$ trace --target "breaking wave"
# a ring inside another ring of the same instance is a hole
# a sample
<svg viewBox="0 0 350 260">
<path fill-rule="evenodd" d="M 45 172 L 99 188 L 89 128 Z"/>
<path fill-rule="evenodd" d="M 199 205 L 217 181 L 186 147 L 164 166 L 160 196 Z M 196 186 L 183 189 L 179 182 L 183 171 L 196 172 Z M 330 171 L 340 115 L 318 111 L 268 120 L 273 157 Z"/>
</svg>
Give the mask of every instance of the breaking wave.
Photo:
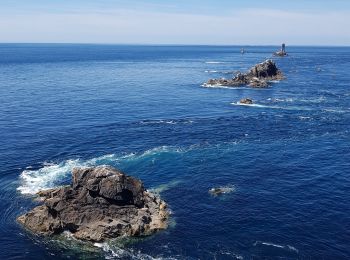
<svg viewBox="0 0 350 260">
<path fill-rule="evenodd" d="M 166 120 L 164 119 L 160 119 L 158 120 L 143 120 L 139 122 L 142 125 L 150 125 L 167 124 L 171 125 L 184 124 L 190 124 L 194 123 L 194 121 L 189 119 L 170 119 Z"/>
<path fill-rule="evenodd" d="M 16 189 L 23 194 L 34 194 L 41 190 L 52 188 L 56 186 L 60 185 L 59 180 L 65 179 L 68 173 L 75 167 L 79 167 L 88 166 L 88 163 L 83 163 L 79 159 L 75 160 L 68 160 L 58 164 L 54 164 L 44 163 L 43 167 L 37 170 L 28 170 L 30 169 L 25 170 L 21 173 L 20 177 L 22 185 Z"/>
<path fill-rule="evenodd" d="M 323 103 L 327 101 L 327 98 L 324 96 L 318 96 L 320 97 L 312 98 L 295 98 L 291 97 L 281 98 L 268 98 L 267 100 L 271 102 L 277 102 L 275 103 L 284 102 L 288 102 L 293 103 L 291 102 L 301 103 L 316 104 Z"/>
<path fill-rule="evenodd" d="M 217 84 L 213 85 L 209 84 L 204 83 L 206 84 L 202 84 L 201 86 L 207 88 L 213 88 L 228 89 L 234 90 L 241 89 L 252 89 L 246 86 L 240 86 L 236 87 L 224 86 Z"/>
<path fill-rule="evenodd" d="M 254 247 L 259 246 L 263 246 L 276 248 L 284 250 L 288 252 L 299 254 L 299 250 L 294 247 L 290 245 L 284 245 L 276 244 L 268 242 L 256 241 L 253 245 Z"/>
<path fill-rule="evenodd" d="M 243 106 L 259 108 L 277 109 L 284 110 L 289 110 L 306 111 L 310 111 L 314 110 L 314 109 L 306 107 L 290 106 L 287 107 L 270 105 L 256 104 L 248 104 L 240 103 L 239 101 L 237 102 L 232 102 L 231 105 L 238 106 Z"/>
<path fill-rule="evenodd" d="M 38 191 L 53 188 L 62 185 L 67 182 L 73 168 L 78 167 L 87 167 L 101 165 L 118 165 L 123 162 L 137 161 L 150 158 L 151 159 L 164 154 L 179 153 L 185 153 L 188 149 L 178 147 L 166 146 L 161 146 L 159 147 L 153 148 L 141 153 L 131 153 L 122 155 L 114 154 L 105 155 L 100 157 L 93 158 L 85 161 L 81 159 L 67 160 L 60 163 L 44 163 L 42 168 L 36 169 L 25 169 L 20 175 L 20 186 L 16 189 L 22 194 L 36 194 Z"/>
<path fill-rule="evenodd" d="M 292 98 L 268 98 L 267 100 L 271 102 L 294 102 L 294 99 Z"/>
<path fill-rule="evenodd" d="M 237 106 L 246 106 L 251 107 L 264 108 L 279 109 L 285 109 L 285 108 L 277 106 L 272 106 L 257 104 L 246 104 L 238 102 L 233 102 L 230 104 Z"/>
<path fill-rule="evenodd" d="M 103 250 L 106 254 L 105 258 L 108 259 L 123 259 L 144 260 L 161 260 L 165 259 L 170 260 L 177 259 L 177 258 L 158 256 L 154 257 L 129 248 L 128 249 L 109 245 L 108 243 L 95 243 L 94 246 L 99 248 Z"/>
<path fill-rule="evenodd" d="M 312 117 L 306 116 L 298 116 L 298 119 L 301 120 L 312 120 Z"/>
<path fill-rule="evenodd" d="M 204 63 L 209 64 L 221 64 L 226 62 L 216 61 L 207 61 Z"/>
</svg>

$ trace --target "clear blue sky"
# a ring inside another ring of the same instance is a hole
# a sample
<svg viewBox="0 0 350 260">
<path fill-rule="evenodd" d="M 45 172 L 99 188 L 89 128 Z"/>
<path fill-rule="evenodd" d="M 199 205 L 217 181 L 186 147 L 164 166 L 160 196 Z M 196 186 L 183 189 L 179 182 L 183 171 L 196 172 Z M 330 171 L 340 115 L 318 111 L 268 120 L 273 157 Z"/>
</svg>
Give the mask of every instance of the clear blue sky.
<svg viewBox="0 0 350 260">
<path fill-rule="evenodd" d="M 0 42 L 65 42 L 88 43 L 109 43 L 206 44 L 278 44 L 283 41 L 295 45 L 350 45 L 350 0 L 264 0 L 133 0 L 1 0 L 0 7 Z"/>
</svg>

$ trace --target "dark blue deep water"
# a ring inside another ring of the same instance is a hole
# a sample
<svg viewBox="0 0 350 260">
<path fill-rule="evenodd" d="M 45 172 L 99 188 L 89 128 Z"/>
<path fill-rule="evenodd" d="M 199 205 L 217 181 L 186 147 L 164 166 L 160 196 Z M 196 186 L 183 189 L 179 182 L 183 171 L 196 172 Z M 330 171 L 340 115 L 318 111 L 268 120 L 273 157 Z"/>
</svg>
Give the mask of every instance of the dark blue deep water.
<svg viewBox="0 0 350 260">
<path fill-rule="evenodd" d="M 232 71 L 245 71 L 255 64 L 269 58 L 276 47 L 246 47 L 246 55 L 239 54 L 240 47 L 191 46 L 149 46 L 0 44 L 0 259 L 91 259 L 315 259 L 350 259 L 350 48 L 288 47 L 290 57 L 274 59 L 287 77 L 285 81 L 273 83 L 269 89 L 232 88 L 203 88 L 202 83 L 212 77 L 230 77 Z M 73 240 L 68 235 L 52 238 L 41 238 L 29 233 L 16 223 L 16 217 L 34 207 L 33 194 L 39 190 L 69 183 L 71 169 L 76 166 L 99 165 L 111 165 L 143 180 L 146 186 L 159 192 L 169 205 L 172 212 L 170 229 L 144 239 L 121 239 L 103 244 L 84 244 Z M 226 187 L 230 192 L 219 197 L 212 197 L 207 191 L 214 187 Z M 252 98 L 256 106 L 240 106 L 235 103 L 246 96 Z"/>
</svg>

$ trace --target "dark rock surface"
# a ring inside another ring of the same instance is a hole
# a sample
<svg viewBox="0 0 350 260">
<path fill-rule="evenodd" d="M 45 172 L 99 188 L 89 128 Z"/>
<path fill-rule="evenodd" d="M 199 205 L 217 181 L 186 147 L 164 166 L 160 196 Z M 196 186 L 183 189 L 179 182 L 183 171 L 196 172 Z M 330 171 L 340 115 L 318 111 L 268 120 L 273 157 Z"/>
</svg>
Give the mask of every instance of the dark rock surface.
<svg viewBox="0 0 350 260">
<path fill-rule="evenodd" d="M 243 98 L 245 99 L 241 99 L 240 102 L 242 104 L 253 104 L 253 100 L 249 98 Z"/>
<path fill-rule="evenodd" d="M 275 63 L 271 60 L 266 60 L 265 62 L 258 64 L 253 67 L 245 74 L 239 73 L 232 79 L 211 79 L 204 85 L 209 86 L 223 86 L 236 87 L 244 85 L 247 85 L 254 88 L 263 88 L 268 87 L 268 82 L 274 80 L 280 80 L 284 79 L 282 72 L 278 69 Z"/>
<path fill-rule="evenodd" d="M 220 194 L 226 193 L 220 188 L 213 188 L 209 190 L 209 193 L 215 196 L 222 195 Z"/>
<path fill-rule="evenodd" d="M 214 196 L 219 196 L 221 195 L 230 193 L 234 191 L 234 187 L 230 186 L 225 186 L 227 187 L 218 187 L 212 188 L 209 190 L 209 194 L 213 195 Z"/>
<path fill-rule="evenodd" d="M 64 231 L 70 231 L 74 237 L 82 240 L 99 241 L 124 235 L 129 236 L 140 236 L 149 235 L 159 230 L 166 228 L 169 215 L 166 203 L 153 194 L 147 191 L 140 180 L 130 177 L 111 167 L 103 166 L 104 167 L 84 168 L 79 168 L 72 170 L 73 180 L 72 185 L 39 192 L 38 195 L 43 199 L 43 204 L 35 208 L 26 214 L 19 217 L 18 221 L 31 231 L 44 235 L 51 235 L 60 233 Z"/>
</svg>

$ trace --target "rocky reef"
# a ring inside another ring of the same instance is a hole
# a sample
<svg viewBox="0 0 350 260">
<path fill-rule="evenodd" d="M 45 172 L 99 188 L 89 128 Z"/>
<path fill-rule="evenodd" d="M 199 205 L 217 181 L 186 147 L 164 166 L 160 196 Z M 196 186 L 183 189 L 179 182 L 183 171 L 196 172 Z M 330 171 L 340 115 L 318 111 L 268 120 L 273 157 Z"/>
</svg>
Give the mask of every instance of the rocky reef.
<svg viewBox="0 0 350 260">
<path fill-rule="evenodd" d="M 37 193 L 44 203 L 18 218 L 18 222 L 22 224 L 28 229 L 35 233 L 46 235 L 58 234 L 67 231 L 71 232 L 74 237 L 78 239 L 90 241 L 100 241 L 121 236 L 142 236 L 149 235 L 159 230 L 167 228 L 167 222 L 169 215 L 166 203 L 155 195 L 147 191 L 140 180 L 129 176 L 111 167 L 105 166 L 100 167 L 82 168 L 77 168 L 72 171 L 73 180 L 72 185 L 49 190 L 42 191 Z"/>
<path fill-rule="evenodd" d="M 209 86 L 217 86 L 238 87 L 243 85 L 247 85 L 254 88 L 263 88 L 268 87 L 269 81 L 276 80 L 280 80 L 284 79 L 282 72 L 278 69 L 275 63 L 271 60 L 267 60 L 264 62 L 256 65 L 250 69 L 247 73 L 243 74 L 244 73 L 239 73 L 231 79 L 211 79 L 204 85 Z"/>
</svg>

